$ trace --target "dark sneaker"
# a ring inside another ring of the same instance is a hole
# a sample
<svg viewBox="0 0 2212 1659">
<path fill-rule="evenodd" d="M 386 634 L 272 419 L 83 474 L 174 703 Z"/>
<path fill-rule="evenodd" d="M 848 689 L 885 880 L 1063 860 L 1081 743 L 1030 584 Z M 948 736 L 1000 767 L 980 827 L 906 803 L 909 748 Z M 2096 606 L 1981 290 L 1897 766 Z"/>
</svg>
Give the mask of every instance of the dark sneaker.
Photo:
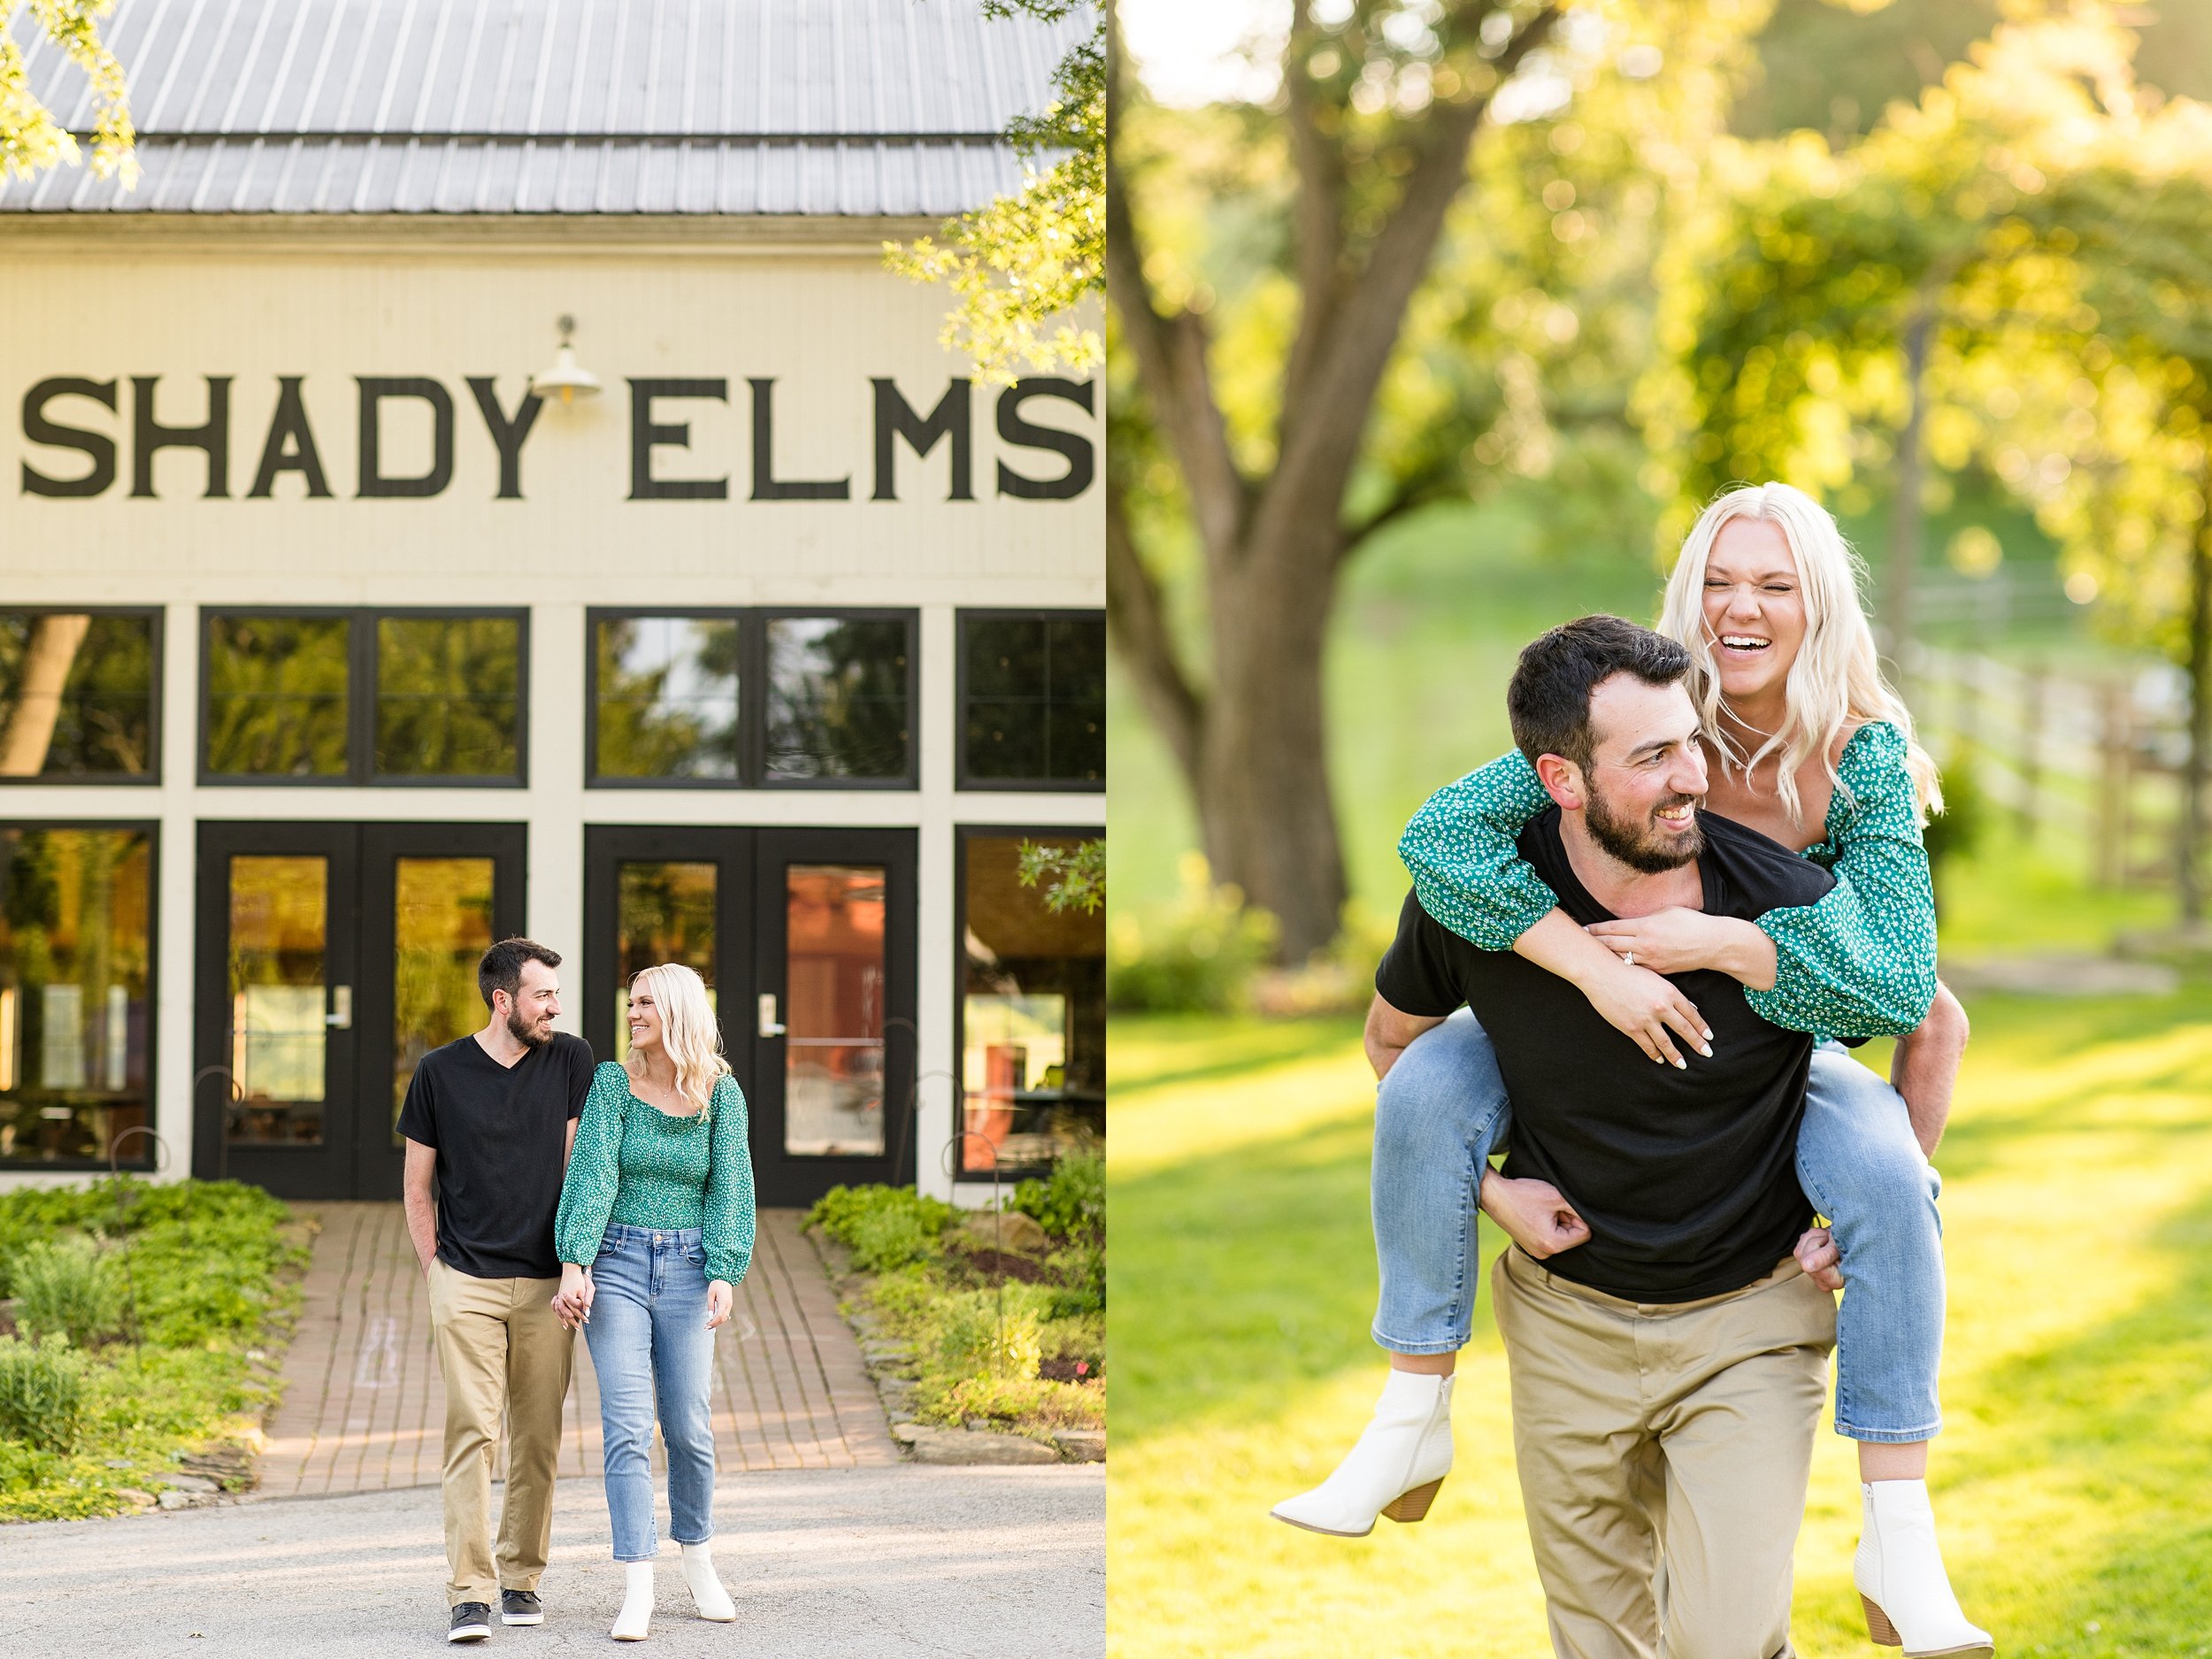
<svg viewBox="0 0 2212 1659">
<path fill-rule="evenodd" d="M 451 1610 L 451 1620 L 448 1636 L 449 1642 L 479 1641 L 487 1639 L 491 1632 L 489 1605 L 484 1602 L 468 1601 L 455 1605 Z"/>
<path fill-rule="evenodd" d="M 502 1622 L 508 1625 L 535 1625 L 543 1623 L 543 1609 L 540 1596 L 534 1592 L 513 1589 L 502 1589 Z"/>
</svg>

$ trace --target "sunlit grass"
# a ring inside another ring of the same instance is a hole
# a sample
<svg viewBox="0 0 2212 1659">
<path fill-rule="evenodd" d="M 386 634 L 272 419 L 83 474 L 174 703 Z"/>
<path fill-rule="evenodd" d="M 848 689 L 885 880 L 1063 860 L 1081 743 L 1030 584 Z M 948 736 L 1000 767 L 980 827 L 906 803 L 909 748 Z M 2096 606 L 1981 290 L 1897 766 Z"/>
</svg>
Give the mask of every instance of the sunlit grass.
<svg viewBox="0 0 2212 1659">
<path fill-rule="evenodd" d="M 1371 1090 L 1353 1022 L 1116 1021 L 1113 1049 L 1111 1347 L 1118 1380 L 1110 1505 L 1110 1636 L 1118 1659 L 1173 1655 L 1331 1659 L 1363 1654 L 1538 1659 L 1549 1652 L 1512 1468 L 1502 1356 L 1485 1300 L 1457 1393 L 1458 1464 L 1427 1522 L 1347 1543 L 1268 1522 L 1268 1505 L 1322 1477 L 1364 1421 L 1383 1368 L 1365 1334 L 1375 1285 L 1365 1196 Z M 1968 1609 L 1998 1633 L 2001 1653 L 2103 1659 L 2212 1654 L 2212 987 L 2170 998 L 2064 1002 L 1988 998 L 1971 1004 L 1977 1030 L 1943 1154 L 1950 1295 L 1944 1433 L 1932 1470 L 1949 1562 Z M 1853 1448 L 1823 1428 L 1799 1560 L 1793 1636 L 1807 1659 L 1871 1655 L 1848 1578 L 1858 1512 Z"/>
</svg>

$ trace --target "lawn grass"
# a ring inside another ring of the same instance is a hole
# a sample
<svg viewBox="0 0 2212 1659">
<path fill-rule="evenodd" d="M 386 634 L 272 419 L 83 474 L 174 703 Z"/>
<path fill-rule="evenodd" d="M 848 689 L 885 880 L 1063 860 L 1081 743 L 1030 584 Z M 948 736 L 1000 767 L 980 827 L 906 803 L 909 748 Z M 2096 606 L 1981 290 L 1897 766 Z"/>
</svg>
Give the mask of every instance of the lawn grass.
<svg viewBox="0 0 2212 1659">
<path fill-rule="evenodd" d="M 1118 1247 L 1110 1265 L 1110 1343 L 1119 1382 L 1110 1504 L 1110 1644 L 1118 1659 L 1482 1655 L 1487 1659 L 1537 1659 L 1549 1651 L 1511 1463 L 1502 1354 L 1484 1300 L 1457 1394 L 1458 1464 L 1426 1523 L 1346 1542 L 1267 1521 L 1268 1506 L 1323 1477 L 1363 1423 L 1383 1369 L 1365 1333 L 1375 1287 L 1365 1197 L 1372 1087 L 1352 1019 L 1283 1022 L 1117 1019 L 1109 1190 Z M 1943 1383 L 1947 1425 L 1932 1469 L 1948 1560 L 1968 1611 L 1996 1632 L 2001 1652 L 2078 1659 L 2212 1654 L 2212 984 L 2193 981 L 2174 997 L 2072 1001 L 1981 997 L 1949 1137 L 1941 1151 L 1951 1303 Z M 1823 1427 L 1799 1553 L 1793 1637 L 1807 1659 L 1871 1653 L 1848 1578 L 1859 1516 L 1853 1448 Z M 2091 898 L 2082 928 L 2105 925 Z"/>
</svg>

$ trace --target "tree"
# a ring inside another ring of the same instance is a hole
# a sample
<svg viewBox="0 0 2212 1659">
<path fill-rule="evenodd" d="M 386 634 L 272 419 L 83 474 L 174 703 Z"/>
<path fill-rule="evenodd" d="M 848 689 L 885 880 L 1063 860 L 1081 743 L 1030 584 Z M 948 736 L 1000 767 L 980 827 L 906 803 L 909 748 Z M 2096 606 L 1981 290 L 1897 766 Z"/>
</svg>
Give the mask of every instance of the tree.
<svg viewBox="0 0 2212 1659">
<path fill-rule="evenodd" d="M 1213 871 L 1281 921 L 1281 954 L 1299 959 L 1334 936 L 1347 887 L 1327 778 L 1322 672 L 1330 617 L 1344 565 L 1386 527 L 1431 503 L 1464 497 L 1491 478 L 1550 470 L 1555 422 L 1623 423 L 1622 365 L 1640 359 L 1647 302 L 1610 303 L 1648 282 L 1636 258 L 1675 190 L 1687 191 L 1760 8 L 1619 3 L 1577 14 L 1541 0 L 1343 0 L 1331 7 L 1297 0 L 1281 50 L 1282 90 L 1273 106 L 1217 111 L 1167 135 L 1109 51 L 1108 294 L 1116 341 L 1108 489 L 1109 622 L 1118 652 L 1191 790 Z M 1186 533 L 1203 601 L 1203 675 L 1171 611 L 1172 568 Z M 1224 248 L 1194 248 L 1189 221 L 1212 217 Z M 1194 176 L 1211 164 L 1230 178 L 1211 190 Z M 1553 373 L 1573 360 L 1593 373 Z"/>
<path fill-rule="evenodd" d="M 101 177 L 119 177 L 127 189 L 134 187 L 139 169 L 134 151 L 135 134 L 129 111 L 127 80 L 121 66 L 100 37 L 99 24 L 113 9 L 114 0 L 29 0 L 29 9 L 42 33 L 88 77 L 98 101 L 92 165 Z M 82 156 L 77 141 L 31 92 L 22 54 L 8 33 L 22 0 L 0 0 L 0 171 L 23 179 L 65 162 L 76 165 Z"/>
<path fill-rule="evenodd" d="M 910 245 L 886 243 L 886 260 L 891 270 L 918 281 L 945 283 L 960 297 L 940 339 L 947 348 L 970 356 L 979 379 L 1010 384 L 1019 367 L 1079 373 L 1097 365 L 1104 357 L 1100 334 L 1080 315 L 1081 302 L 1101 293 L 1104 286 L 1105 19 L 1102 12 L 1094 29 L 1056 67 L 1051 81 L 1057 97 L 1038 115 L 1016 118 L 1006 133 L 1025 166 L 1022 189 L 943 226 L 943 244 L 925 236 Z M 1077 12 L 1087 0 L 984 0 L 984 15 L 1002 19 L 1023 14 L 1046 24 Z"/>
</svg>

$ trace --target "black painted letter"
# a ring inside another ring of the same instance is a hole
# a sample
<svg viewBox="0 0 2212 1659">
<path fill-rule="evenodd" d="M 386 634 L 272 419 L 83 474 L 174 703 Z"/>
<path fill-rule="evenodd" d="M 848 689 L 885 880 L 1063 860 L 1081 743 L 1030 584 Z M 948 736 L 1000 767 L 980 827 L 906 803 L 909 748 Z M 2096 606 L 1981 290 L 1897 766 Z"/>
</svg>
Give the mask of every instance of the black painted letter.
<svg viewBox="0 0 2212 1659">
<path fill-rule="evenodd" d="M 249 498 L 270 498 L 278 472 L 296 472 L 303 478 L 307 498 L 330 498 L 331 495 L 301 396 L 302 376 L 280 376 L 280 397 L 274 411 Z"/>
<path fill-rule="evenodd" d="M 874 392 L 874 487 L 872 500 L 895 500 L 895 439 L 905 439 L 918 457 L 926 457 L 941 437 L 951 437 L 949 500 L 972 500 L 971 451 L 970 380 L 955 379 L 926 421 L 908 404 L 891 378 L 872 379 Z"/>
<path fill-rule="evenodd" d="M 36 382 L 25 395 L 22 417 L 25 437 L 30 442 L 79 450 L 89 457 L 93 465 L 87 473 L 75 479 L 58 480 L 34 470 L 27 459 L 21 465 L 21 488 L 24 494 L 51 497 L 87 497 L 100 495 L 116 480 L 117 454 L 114 440 L 104 434 L 60 425 L 46 417 L 45 406 L 52 397 L 69 396 L 85 396 L 114 411 L 118 409 L 118 382 L 61 377 Z"/>
<path fill-rule="evenodd" d="M 651 404 L 658 397 L 687 397 L 727 400 L 726 379 L 632 379 L 632 500 L 663 499 L 727 499 L 729 479 L 672 480 L 655 479 L 652 474 L 652 449 L 661 445 L 689 447 L 689 423 L 655 424 Z"/>
<path fill-rule="evenodd" d="M 511 421 L 500 410 L 494 377 L 469 377 L 466 382 L 472 393 L 500 456 L 500 481 L 495 499 L 521 499 L 519 468 L 522 449 L 543 407 L 543 399 L 526 386 Z"/>
<path fill-rule="evenodd" d="M 164 426 L 155 418 L 154 405 L 158 377 L 134 377 L 134 497 L 153 497 L 153 462 L 159 449 L 174 447 L 199 448 L 208 457 L 208 481 L 204 498 L 227 498 L 228 396 L 231 377 L 207 377 L 209 418 L 203 426 L 189 428 Z"/>
<path fill-rule="evenodd" d="M 1071 499 L 1082 494 L 1094 478 L 1094 449 L 1089 438 L 1053 428 L 1036 426 L 1021 418 L 1020 406 L 1026 398 L 1043 396 L 1077 403 L 1087 413 L 1094 411 L 1095 381 L 1075 383 L 1063 379 L 1022 379 L 1000 395 L 995 420 L 1000 437 L 1018 447 L 1054 450 L 1067 458 L 1068 471 L 1056 480 L 1037 480 L 1014 472 L 1002 462 L 997 466 L 997 487 L 1002 495 L 1025 499 Z"/>
<path fill-rule="evenodd" d="M 454 411 L 449 395 L 439 380 L 424 377 L 357 378 L 359 388 L 358 497 L 427 497 L 441 494 L 450 482 L 453 468 Z M 419 398 L 430 403 L 434 413 L 433 461 L 429 472 L 416 478 L 387 478 L 380 473 L 379 416 L 381 400 L 403 396 Z"/>
<path fill-rule="evenodd" d="M 773 475 L 773 379 L 750 379 L 753 422 L 753 500 L 846 500 L 850 498 L 850 475 L 833 480 L 778 480 Z"/>
</svg>

